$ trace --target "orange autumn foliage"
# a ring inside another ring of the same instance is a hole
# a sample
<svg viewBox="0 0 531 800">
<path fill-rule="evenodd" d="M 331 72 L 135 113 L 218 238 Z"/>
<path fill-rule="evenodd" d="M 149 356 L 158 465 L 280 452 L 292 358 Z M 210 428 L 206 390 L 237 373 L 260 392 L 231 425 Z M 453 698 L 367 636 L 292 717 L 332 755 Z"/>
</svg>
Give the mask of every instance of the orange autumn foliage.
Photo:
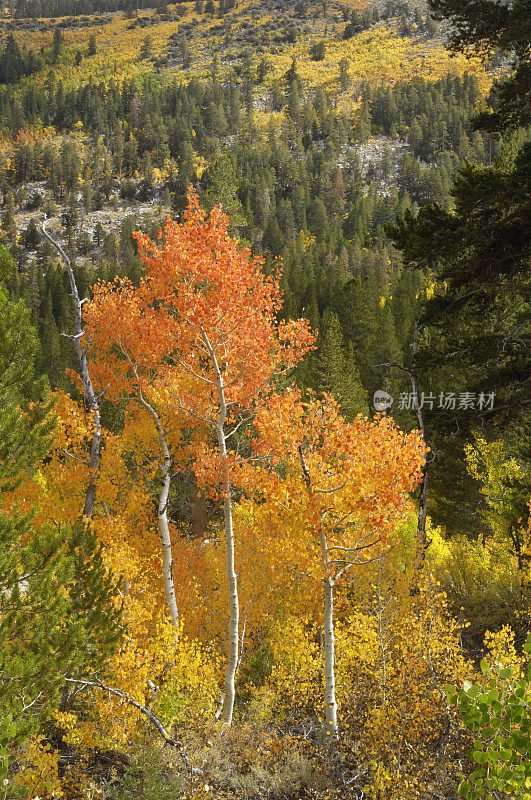
<svg viewBox="0 0 531 800">
<path fill-rule="evenodd" d="M 247 609 L 246 637 L 262 636 L 264 631 L 297 613 L 319 614 L 321 584 L 323 572 L 318 530 L 323 518 L 333 559 L 333 578 L 348 578 L 349 570 L 340 575 L 350 558 L 358 571 L 375 557 L 393 548 L 400 528 L 410 520 L 414 510 L 408 494 L 415 487 L 425 454 L 425 447 L 418 433 L 403 434 L 388 417 L 369 420 L 360 415 L 350 424 L 343 419 L 333 398 L 328 397 L 322 402 L 314 398 L 304 404 L 298 391 L 290 389 L 282 395 L 273 393 L 253 418 L 254 436 L 249 437 L 254 456 L 240 466 L 240 484 L 246 489 L 235 510 L 235 526 L 240 544 L 236 552 L 242 607 Z M 179 550 L 191 573 L 197 576 L 193 586 L 194 601 L 201 610 L 201 623 L 213 636 L 226 598 L 221 582 L 222 558 L 215 537 L 208 542 L 195 541 L 181 542 Z M 307 464 L 315 484 L 314 504 L 309 503 L 297 447 L 304 444 Z M 340 617 L 342 600 L 338 598 Z"/>
<path fill-rule="evenodd" d="M 218 348 L 223 357 L 222 368 L 228 402 L 241 406 L 264 389 L 275 370 L 293 366 L 313 343 L 315 338 L 304 320 L 275 323 L 275 314 L 281 307 L 279 279 L 262 273 L 263 259 L 252 256 L 247 248 L 239 249 L 238 243 L 227 235 L 228 217 L 215 207 L 208 218 L 199 206 L 197 196 L 191 191 L 183 225 L 168 218 L 163 234 L 163 242 L 160 246 L 143 233 L 136 234 L 141 255 L 146 267 L 146 276 L 136 290 L 128 280 L 119 280 L 113 285 L 96 284 L 93 301 L 85 314 L 88 333 L 94 337 L 95 369 L 109 377 L 115 393 L 127 387 L 130 364 L 122 356 L 129 355 L 141 369 L 151 369 L 151 382 L 168 374 L 182 373 L 179 382 L 184 407 L 188 403 L 204 415 L 211 403 L 210 389 L 202 385 L 211 375 L 211 367 L 201 357 L 201 329 L 209 335 L 212 346 Z M 190 386 L 186 386 L 185 376 L 190 379 Z"/>
<path fill-rule="evenodd" d="M 147 273 L 138 290 L 126 281 L 96 287 L 94 301 L 86 313 L 87 330 L 93 338 L 94 370 L 101 385 L 111 382 L 109 393 L 114 400 L 134 392 L 135 381 L 166 422 L 173 444 L 174 470 L 191 461 L 200 489 L 219 498 L 222 463 L 208 430 L 217 410 L 213 370 L 203 348 L 204 333 L 218 356 L 232 422 L 240 420 L 245 411 L 252 411 L 254 423 L 252 465 L 238 453 L 229 451 L 227 461 L 233 483 L 246 489 L 248 499 L 237 513 L 237 528 L 244 541 L 235 553 L 242 580 L 242 607 L 253 597 L 249 615 L 249 632 L 261 626 L 273 593 L 278 607 L 288 601 L 282 585 L 295 562 L 305 573 L 320 581 L 321 570 L 316 541 L 301 530 L 302 518 L 313 531 L 322 508 L 308 508 L 297 451 L 298 444 L 309 441 L 308 465 L 323 491 L 342 483 L 340 491 L 315 495 L 328 503 L 327 514 L 350 517 L 333 547 L 364 546 L 388 538 L 411 511 L 406 493 L 413 487 L 423 452 L 418 435 L 403 436 L 387 419 L 374 424 L 360 418 L 350 425 L 343 421 L 331 397 L 323 407 L 314 401 L 305 407 L 296 391 L 280 395 L 270 389 L 275 373 L 290 366 L 314 343 L 305 321 L 276 326 L 275 315 L 281 306 L 278 278 L 262 276 L 262 263 L 227 236 L 227 218 L 216 208 L 208 219 L 192 192 L 183 225 L 168 219 L 161 243 L 137 234 Z M 226 605 L 222 560 L 215 533 L 210 542 L 183 539 L 173 526 L 174 553 L 179 579 L 179 605 L 188 624 L 205 639 L 220 636 L 221 608 Z M 141 408 L 129 408 L 126 429 L 135 421 L 137 433 L 144 424 L 148 451 L 149 426 Z M 264 546 L 262 527 L 279 547 Z M 274 467 L 281 462 L 289 467 L 283 478 Z M 261 504 L 250 501 L 252 488 Z M 184 441 L 183 430 L 195 432 Z M 285 497 L 293 508 L 286 514 Z"/>
<path fill-rule="evenodd" d="M 119 435 L 106 432 L 98 485 L 98 507 L 92 523 L 104 543 L 107 563 L 123 576 L 127 637 L 111 668 L 114 686 L 139 702 L 151 702 L 164 721 L 179 728 L 185 719 L 201 726 L 212 717 L 219 697 L 226 632 L 227 585 L 219 522 L 213 518 L 207 538 L 189 536 L 179 526 L 178 515 L 169 513 L 179 615 L 178 639 L 168 621 L 160 577 L 160 554 L 154 501 L 161 456 L 156 425 L 139 398 L 155 408 L 170 447 L 172 473 L 193 473 L 198 487 L 218 505 L 225 499 L 224 472 L 228 472 L 234 497 L 235 557 L 242 612 L 238 630 L 241 638 L 246 620 L 245 657 L 260 645 L 273 648 L 276 663 L 269 686 L 283 699 L 293 672 L 291 638 L 294 613 L 307 621 L 308 632 L 300 631 L 300 663 L 313 662 L 307 685 L 321 683 L 320 652 L 312 632 L 321 616 L 322 588 L 327 579 L 337 588 L 338 698 L 344 704 L 345 689 L 356 691 L 355 680 L 347 686 L 343 673 L 354 670 L 346 657 L 353 613 L 348 601 L 349 564 L 358 570 L 393 547 L 398 531 L 412 516 L 409 493 L 418 481 L 426 450 L 418 433 L 404 434 L 387 418 L 344 420 L 333 397 L 303 399 L 297 389 L 278 390 L 275 376 L 293 366 L 315 341 L 304 321 L 278 325 L 275 317 L 282 304 L 277 277 L 263 277 L 261 262 L 227 236 L 227 219 L 217 209 L 207 218 L 192 194 L 183 225 L 168 220 L 159 244 L 138 235 L 147 273 L 137 289 L 126 280 L 96 287 L 94 301 L 86 311 L 87 335 L 92 337 L 92 373 L 101 388 L 110 383 L 108 398 L 125 405 L 124 426 Z M 80 508 L 86 467 L 81 465 L 91 423 L 67 396 L 60 398 L 57 446 L 39 478 L 47 506 L 42 513 L 51 516 L 55 502 L 64 507 L 66 495 Z M 132 731 L 142 730 L 138 715 L 118 699 L 103 694 L 92 699 L 90 720 L 64 715 L 56 720 L 74 747 L 126 746 Z M 216 387 L 220 374 L 228 409 L 224 427 L 232 447 L 225 456 L 215 445 L 213 436 L 222 404 Z M 358 614 L 360 631 L 375 638 L 371 620 Z M 319 539 L 324 528 L 330 560 L 325 562 Z M 147 690 L 152 681 L 160 691 L 155 699 Z M 311 476 L 312 492 L 308 493 L 305 471 Z M 313 701 L 319 716 L 321 700 Z"/>
<path fill-rule="evenodd" d="M 217 207 L 208 216 L 200 209 L 196 195 L 191 191 L 183 225 L 168 219 L 158 244 L 141 234 L 136 234 L 147 271 L 138 288 L 123 280 L 95 286 L 94 297 L 84 316 L 92 344 L 91 374 L 102 388 L 110 383 L 107 396 L 114 401 L 124 400 L 128 405 L 124 435 L 128 465 L 152 464 L 151 480 L 155 478 L 158 458 L 155 427 L 139 397 L 144 398 L 157 413 L 170 449 L 173 473 L 191 467 L 203 495 L 218 499 L 222 494 L 221 477 L 226 467 L 233 485 L 242 486 L 248 478 L 244 459 L 233 450 L 223 458 L 214 443 L 212 429 L 221 407 L 215 385 L 217 366 L 224 389 L 227 408 L 227 437 L 240 421 L 251 417 L 261 407 L 266 408 L 275 375 L 292 367 L 316 341 L 306 321 L 275 322 L 281 303 L 279 277 L 264 277 L 261 261 L 227 235 L 228 219 Z M 220 635 L 221 610 L 215 598 L 224 584 L 217 545 L 203 547 L 201 541 L 188 541 L 174 523 L 170 523 L 179 609 L 190 629 L 205 639 Z M 121 478 L 113 482 L 112 467 L 103 470 L 107 487 L 124 481 L 123 466 L 114 465 Z M 113 502 L 110 513 L 120 513 Z"/>
<path fill-rule="evenodd" d="M 270 393 L 272 376 L 295 365 L 314 343 L 315 337 L 305 320 L 276 323 L 275 316 L 281 307 L 279 277 L 262 275 L 263 262 L 227 235 L 228 217 L 215 207 L 209 217 L 200 209 L 197 196 L 191 191 L 183 225 L 168 219 L 159 245 L 140 233 L 135 234 L 147 272 L 138 289 L 126 280 L 95 287 L 94 298 L 86 312 L 87 333 L 93 338 L 93 371 L 100 384 L 110 383 L 109 396 L 115 400 L 127 393 L 137 384 L 149 400 L 153 399 L 175 427 L 185 419 L 187 427 L 203 430 L 214 418 L 219 405 L 213 386 L 215 382 L 214 368 L 205 350 L 204 336 L 216 354 L 230 412 L 229 422 Z M 206 465 L 203 451 L 201 472 Z"/>
<path fill-rule="evenodd" d="M 333 551 L 334 577 L 339 576 L 350 557 L 359 564 L 374 557 L 376 549 L 391 547 L 396 530 L 410 518 L 412 510 L 409 494 L 418 482 L 426 449 L 419 432 L 404 434 L 389 417 L 375 417 L 372 421 L 360 415 L 350 424 L 342 418 L 336 401 L 328 395 L 321 401 L 314 398 L 303 404 L 298 391 L 293 390 L 271 398 L 266 409 L 260 410 L 254 419 L 258 432 L 257 451 L 267 462 L 268 468 L 263 467 L 256 475 L 257 496 L 261 502 L 249 504 L 248 512 L 260 527 L 270 548 L 274 548 L 281 563 L 294 564 L 314 580 L 322 580 L 322 570 L 318 531 L 321 524 L 326 527 L 329 549 Z M 299 446 L 303 447 L 306 463 L 315 486 L 310 500 L 305 491 L 304 478 L 298 451 Z M 290 537 L 282 535 L 284 529 L 290 529 Z"/>
</svg>

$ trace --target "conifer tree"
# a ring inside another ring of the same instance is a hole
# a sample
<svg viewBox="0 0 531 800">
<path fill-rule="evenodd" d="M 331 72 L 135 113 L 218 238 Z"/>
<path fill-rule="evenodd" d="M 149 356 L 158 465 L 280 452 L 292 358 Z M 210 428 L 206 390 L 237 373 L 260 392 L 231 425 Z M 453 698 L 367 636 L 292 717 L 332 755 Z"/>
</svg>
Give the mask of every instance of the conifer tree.
<svg viewBox="0 0 531 800">
<path fill-rule="evenodd" d="M 312 388 L 320 394 L 332 394 L 337 400 L 346 419 L 351 419 L 358 413 L 367 413 L 367 396 L 361 384 L 351 341 L 345 349 L 338 315 L 332 311 L 326 315 L 317 351 L 310 356 L 309 382 Z"/>
<path fill-rule="evenodd" d="M 237 195 L 238 187 L 236 172 L 233 162 L 227 154 L 218 157 L 209 167 L 205 176 L 208 186 L 204 196 L 204 205 L 210 210 L 216 205 L 220 205 L 230 219 L 230 231 L 236 231 L 245 224 L 245 219 L 242 205 Z"/>
<path fill-rule="evenodd" d="M 57 62 L 61 53 L 63 44 L 63 36 L 60 28 L 56 27 L 54 30 L 52 51 L 53 64 Z"/>
<path fill-rule="evenodd" d="M 437 457 L 434 468 L 435 511 L 438 520 L 458 531 L 462 526 L 460 512 L 469 505 L 467 517 L 471 520 L 478 500 L 463 465 L 463 446 L 471 440 L 471 430 L 484 427 L 491 437 L 504 437 L 510 452 L 525 461 L 529 451 L 529 266 L 531 254 L 529 232 L 530 145 L 524 134 L 521 148 L 492 166 L 466 165 L 454 183 L 455 209 L 451 214 L 439 205 L 424 207 L 416 217 L 407 210 L 402 220 L 389 231 L 411 268 L 422 269 L 437 282 L 436 293 L 426 301 L 421 320 L 424 333 L 419 345 L 418 364 L 422 389 L 473 398 L 467 409 L 456 403 L 427 413 L 426 421 Z M 441 16 L 449 17 L 455 23 L 454 44 L 457 48 L 471 47 L 482 56 L 493 46 L 508 50 L 515 61 L 513 74 L 494 86 L 499 100 L 495 113 L 481 115 L 474 124 L 504 132 L 520 127 L 522 133 L 529 120 L 529 63 L 529 49 L 525 23 L 529 17 L 526 1 L 505 5 L 484 0 L 469 4 L 460 0 L 433 0 L 432 5 Z"/>
<path fill-rule="evenodd" d="M 37 472 L 39 463 L 51 446 L 55 424 L 52 399 L 45 378 L 34 379 L 34 366 L 38 348 L 37 331 L 30 325 L 30 313 L 23 301 L 11 302 L 1 281 L 14 264 L 0 245 L 0 263 L 3 273 L 0 277 L 0 701 L 3 715 L 12 714 L 19 735 L 38 728 L 65 695 L 65 679 L 100 670 L 121 636 L 116 584 L 103 565 L 101 550 L 92 532 L 74 519 L 70 529 L 36 524 L 33 514 L 18 507 L 16 491 L 19 485 Z"/>
</svg>

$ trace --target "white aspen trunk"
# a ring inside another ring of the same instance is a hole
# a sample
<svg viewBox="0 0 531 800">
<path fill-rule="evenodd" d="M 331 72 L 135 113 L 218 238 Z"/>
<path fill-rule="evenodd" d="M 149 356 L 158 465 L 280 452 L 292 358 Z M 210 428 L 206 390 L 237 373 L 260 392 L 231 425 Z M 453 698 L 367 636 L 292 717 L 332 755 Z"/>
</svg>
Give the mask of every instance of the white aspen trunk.
<svg viewBox="0 0 531 800">
<path fill-rule="evenodd" d="M 96 492 L 96 483 L 100 462 L 101 434 L 101 421 L 99 403 L 99 397 L 95 396 L 89 372 L 87 354 L 90 343 L 84 349 L 80 343 L 84 332 L 82 326 L 82 306 L 84 301 L 80 300 L 75 279 L 70 260 L 62 248 L 48 233 L 44 224 L 42 230 L 45 237 L 59 253 L 65 264 L 69 278 L 75 312 L 75 335 L 71 337 L 73 340 L 80 363 L 80 371 L 84 389 L 85 402 L 92 413 L 94 429 L 92 438 L 89 465 L 89 483 L 87 487 L 83 515 L 90 518 L 93 514 Z M 173 577 L 173 557 L 167 512 L 167 508 L 171 479 L 171 459 L 165 435 L 156 411 L 144 398 L 139 385 L 139 401 L 152 416 L 158 432 L 161 455 L 160 471 L 162 480 L 162 488 L 159 496 L 158 513 L 158 529 L 161 540 L 163 559 L 163 580 L 168 608 L 173 626 L 177 629 L 179 619 Z M 139 376 L 133 366 L 137 382 Z"/>
<path fill-rule="evenodd" d="M 429 466 L 436 456 L 433 451 L 428 462 L 427 458 L 421 470 L 422 475 L 417 524 L 415 562 L 415 566 L 410 587 L 410 596 L 419 595 L 419 582 L 424 566 L 427 550 L 431 542 L 428 538 L 426 531 L 428 500 L 428 478 Z M 418 341 L 418 320 L 414 326 L 414 334 L 412 346 L 413 365 L 412 369 L 408 369 L 399 364 L 388 362 L 377 366 L 395 367 L 405 372 L 409 375 L 414 403 L 414 410 L 416 414 L 418 427 L 421 432 L 424 443 L 428 443 L 420 401 L 418 372 L 417 367 Z"/>
<path fill-rule="evenodd" d="M 163 561 L 163 577 L 166 599 L 173 627 L 177 628 L 179 620 L 175 592 L 173 573 L 173 559 L 171 539 L 167 510 L 171 478 L 171 460 L 165 437 L 161 428 L 159 428 L 159 437 L 162 459 L 160 465 L 160 469 L 162 480 L 162 488 L 159 496 L 158 513 L 158 528 L 161 542 Z"/>
<path fill-rule="evenodd" d="M 412 584 L 410 588 L 410 596 L 418 594 L 420 577 L 423 569 L 429 543 L 426 531 L 428 496 L 428 471 L 429 463 L 426 459 L 421 471 L 422 476 L 417 527 L 415 569 Z M 418 350 L 418 323 L 415 322 L 413 346 L 412 350 L 414 359 L 413 370 L 409 372 L 418 425 L 424 441 L 427 445 L 426 433 L 420 401 L 417 368 L 415 362 Z"/>
<path fill-rule="evenodd" d="M 223 379 L 215 352 L 205 331 L 202 330 L 203 342 L 214 369 L 219 406 L 219 414 L 216 423 L 216 434 L 223 467 L 224 517 L 225 529 L 226 563 L 229 597 L 229 640 L 228 657 L 224 682 L 225 690 L 220 715 L 222 720 L 227 726 L 231 726 L 235 700 L 235 679 L 238 666 L 239 646 L 239 602 L 237 576 L 235 569 L 235 549 L 232 510 L 230 477 L 228 467 L 225 430 L 227 410 Z"/>
<path fill-rule="evenodd" d="M 326 710 L 324 731 L 326 743 L 337 738 L 338 729 L 336 696 L 335 691 L 335 646 L 333 613 L 334 605 L 334 582 L 329 576 L 323 580 L 324 594 L 324 621 L 323 628 L 325 652 L 325 704 Z"/>
<path fill-rule="evenodd" d="M 325 723 L 323 727 L 323 731 L 325 742 L 330 743 L 337 738 L 338 731 L 336 695 L 335 690 L 335 652 L 334 619 L 333 615 L 335 582 L 332 576 L 332 565 L 330 561 L 326 532 L 323 527 L 321 517 L 319 525 L 319 538 L 321 550 L 323 573 L 323 632 L 325 655 Z M 298 449 L 304 478 L 310 502 L 314 499 L 314 492 L 310 473 L 305 460 L 303 448 L 300 444 Z"/>
<path fill-rule="evenodd" d="M 101 436 L 101 419 L 99 401 L 105 391 L 96 398 L 89 372 L 87 353 L 90 346 L 90 340 L 84 348 L 80 342 L 84 333 L 83 327 L 82 308 L 84 300 L 80 300 L 74 274 L 70 260 L 59 243 L 54 240 L 46 230 L 46 222 L 42 226 L 43 234 L 49 243 L 56 249 L 64 263 L 69 279 L 75 314 L 74 321 L 74 335 L 62 334 L 73 341 L 80 365 L 80 375 L 83 383 L 85 404 L 92 415 L 93 423 L 93 432 L 90 451 L 89 470 L 89 480 L 85 496 L 83 517 L 92 518 L 95 503 L 97 478 L 100 464 Z"/>
<path fill-rule="evenodd" d="M 158 415 L 154 408 L 145 399 L 138 384 L 138 398 L 141 405 L 149 412 L 157 429 L 161 459 L 159 466 L 162 483 L 158 505 L 158 529 L 161 541 L 163 561 L 163 580 L 166 600 L 172 623 L 177 635 L 177 629 L 179 621 L 178 609 L 176 599 L 173 574 L 173 559 L 171 539 L 167 510 L 171 479 L 171 458 L 165 434 Z M 133 369 L 138 382 L 138 376 L 135 368 Z"/>
<path fill-rule="evenodd" d="M 418 590 L 418 581 L 423 568 L 426 556 L 426 552 L 429 544 L 426 532 L 428 492 L 428 461 L 426 461 L 422 468 L 422 478 L 419 505 L 416 540 L 415 574 L 413 584 L 413 594 Z M 425 443 L 426 442 L 423 416 L 419 400 L 418 381 L 416 372 L 411 371 L 410 376 L 413 396 L 416 407 L 416 412 L 419 430 L 421 431 Z"/>
<path fill-rule="evenodd" d="M 224 463 L 224 490 L 225 494 L 224 505 L 225 536 L 226 544 L 226 566 L 229 594 L 229 644 L 228 659 L 225 674 L 225 688 L 221 716 L 224 724 L 231 725 L 235 699 L 235 680 L 238 663 L 239 647 L 239 603 L 237 579 L 235 568 L 234 541 L 230 480 L 228 474 L 225 435 L 222 427 L 218 425 L 217 430 L 218 443 Z"/>
</svg>

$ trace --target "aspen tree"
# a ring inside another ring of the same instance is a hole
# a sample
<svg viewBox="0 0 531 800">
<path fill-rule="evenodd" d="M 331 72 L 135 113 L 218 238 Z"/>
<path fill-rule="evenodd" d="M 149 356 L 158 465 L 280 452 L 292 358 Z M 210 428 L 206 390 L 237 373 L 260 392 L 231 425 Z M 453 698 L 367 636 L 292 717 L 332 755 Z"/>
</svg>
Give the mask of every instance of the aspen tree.
<svg viewBox="0 0 531 800">
<path fill-rule="evenodd" d="M 389 418 L 376 418 L 372 422 L 360 415 L 351 423 L 344 422 L 336 402 L 330 395 L 303 404 L 297 391 L 270 398 L 267 408 L 257 414 L 255 423 L 260 439 L 258 450 L 270 464 L 269 470 L 263 469 L 256 483 L 257 498 L 256 519 L 273 557 L 296 564 L 297 573 L 306 575 L 311 587 L 322 591 L 325 695 L 325 718 L 323 734 L 332 741 L 338 734 L 335 672 L 334 597 L 337 585 L 346 578 L 352 568 L 378 558 L 392 545 L 398 527 L 407 520 L 412 510 L 408 494 L 420 480 L 426 449 L 418 432 L 403 434 Z"/>
<path fill-rule="evenodd" d="M 136 338 L 137 358 L 146 371 L 146 383 L 164 407 L 165 415 L 179 413 L 203 433 L 202 443 L 196 449 L 195 469 L 199 484 L 223 500 L 227 581 L 229 590 L 229 644 L 221 718 L 226 725 L 231 725 L 235 696 L 235 682 L 240 650 L 240 618 L 232 503 L 232 475 L 236 461 L 228 443 L 241 425 L 268 399 L 273 375 L 294 365 L 315 342 L 306 321 L 275 323 L 281 304 L 278 278 L 263 276 L 261 258 L 254 258 L 227 235 L 229 220 L 217 206 L 208 217 L 200 208 L 196 194 L 190 191 L 182 225 L 168 219 L 159 245 L 143 234 L 137 234 L 140 253 L 146 267 L 146 275 L 137 290 L 127 283 L 97 287 L 86 319 L 102 356 L 102 377 L 111 370 L 119 381 L 139 380 L 139 371 L 129 355 L 124 359 L 125 348 Z M 126 324 L 127 333 L 118 340 L 116 331 Z M 122 357 L 116 355 L 116 344 L 122 349 Z M 136 320 L 133 332 L 130 320 L 133 314 Z"/>
</svg>

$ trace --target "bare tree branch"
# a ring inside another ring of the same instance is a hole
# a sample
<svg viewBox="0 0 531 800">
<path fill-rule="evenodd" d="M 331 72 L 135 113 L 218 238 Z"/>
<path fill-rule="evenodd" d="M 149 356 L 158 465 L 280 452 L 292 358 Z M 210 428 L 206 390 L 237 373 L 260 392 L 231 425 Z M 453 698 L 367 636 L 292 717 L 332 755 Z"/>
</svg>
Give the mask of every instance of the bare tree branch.
<svg viewBox="0 0 531 800">
<path fill-rule="evenodd" d="M 204 772 L 200 769 L 192 766 L 188 757 L 184 751 L 182 743 L 178 741 L 169 735 L 159 718 L 148 708 L 137 701 L 121 690 L 110 687 L 98 680 L 94 681 L 90 681 L 78 679 L 66 678 L 66 682 L 79 685 L 82 689 L 86 687 L 97 688 L 119 698 L 129 705 L 134 707 L 153 725 L 165 742 L 175 750 L 184 761 L 188 774 L 202 776 Z"/>
<path fill-rule="evenodd" d="M 80 366 L 80 373 L 83 385 L 85 402 L 93 421 L 93 432 L 90 450 L 89 473 L 89 481 L 86 491 L 83 515 L 88 518 L 92 517 L 96 494 L 96 484 L 100 463 L 101 441 L 101 418 L 99 400 L 102 395 L 96 397 L 90 376 L 87 355 L 88 348 L 82 348 L 81 340 L 85 332 L 82 323 L 82 306 L 86 299 L 80 300 L 74 274 L 70 260 L 61 245 L 49 235 L 46 229 L 46 220 L 42 226 L 43 235 L 47 240 L 58 252 L 66 268 L 70 283 L 75 315 L 75 333 L 68 336 L 74 343 Z"/>
</svg>

